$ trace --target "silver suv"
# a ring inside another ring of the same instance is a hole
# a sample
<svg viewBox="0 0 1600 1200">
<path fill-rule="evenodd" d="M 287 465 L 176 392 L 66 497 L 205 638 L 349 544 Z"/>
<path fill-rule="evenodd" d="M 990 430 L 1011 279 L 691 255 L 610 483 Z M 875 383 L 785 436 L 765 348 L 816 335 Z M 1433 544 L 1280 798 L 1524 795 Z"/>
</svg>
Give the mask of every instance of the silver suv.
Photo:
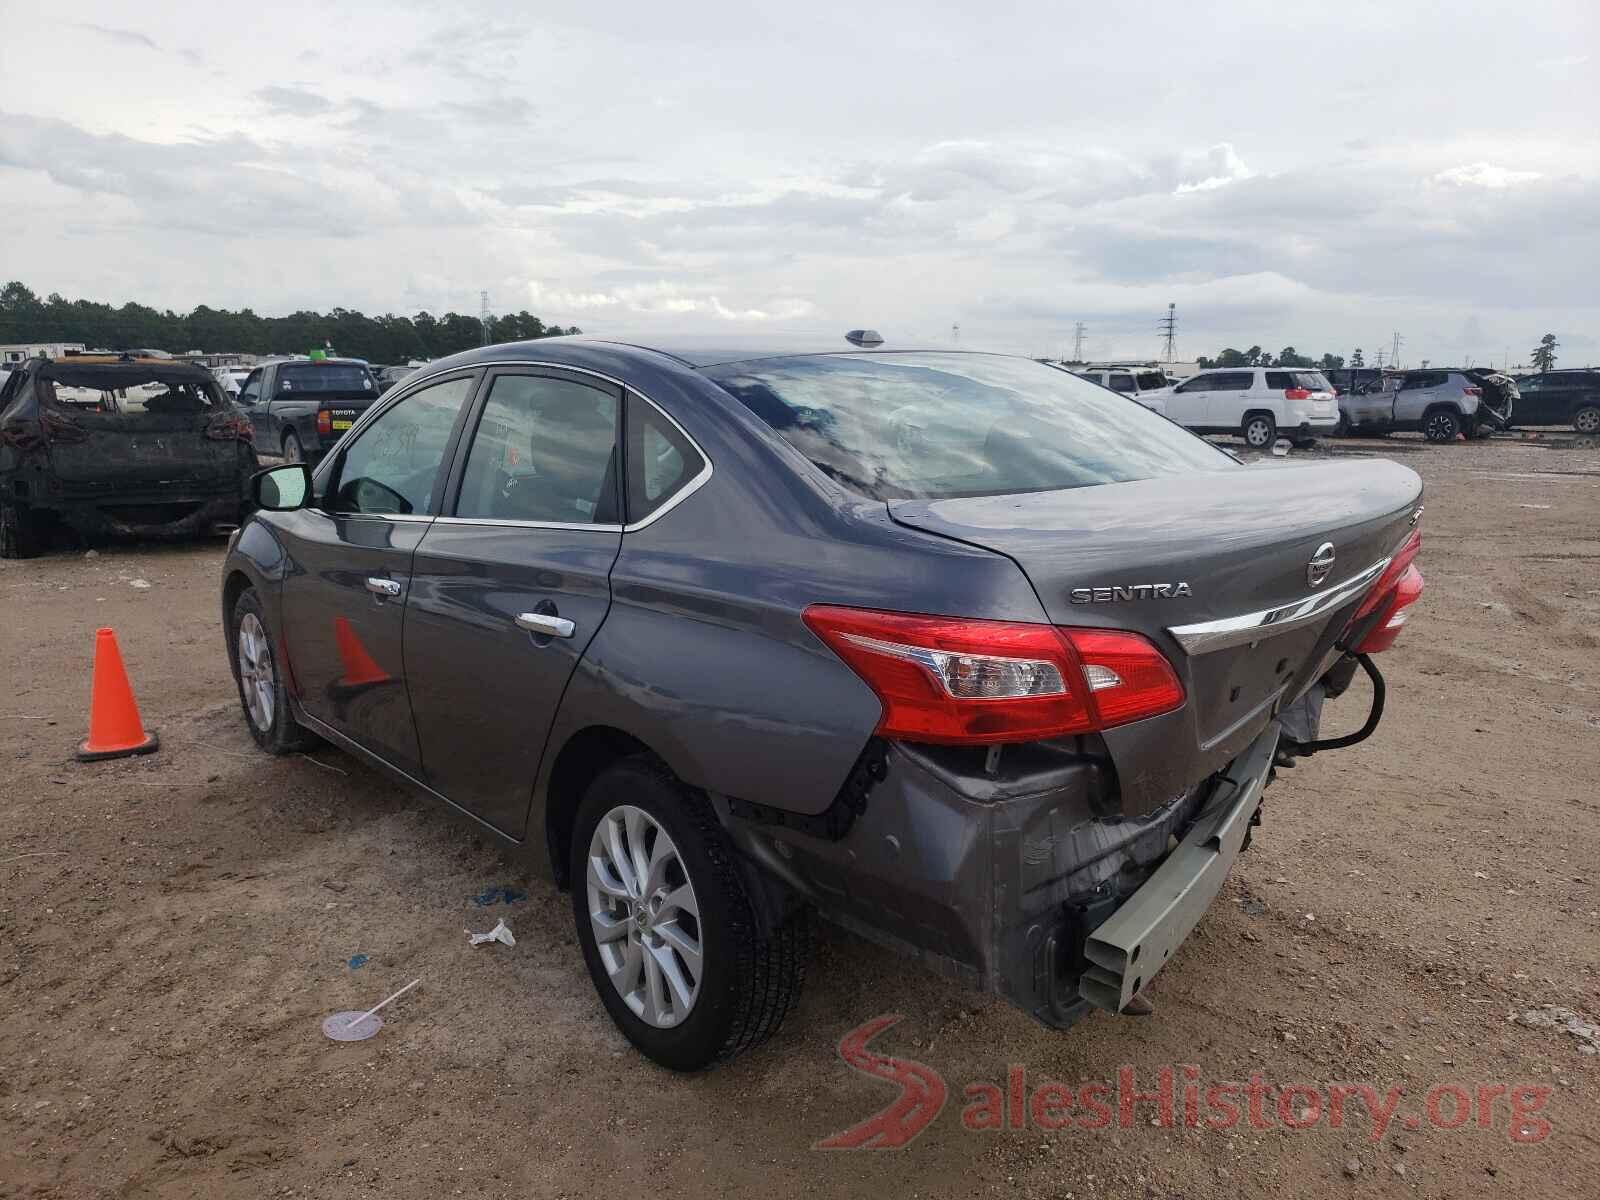
<svg viewBox="0 0 1600 1200">
<path fill-rule="evenodd" d="M 1382 434 L 1393 431 L 1421 431 L 1429 442 L 1448 444 L 1464 433 L 1468 438 L 1483 437 L 1508 425 L 1520 393 L 1511 377 L 1491 371 L 1466 369 L 1421 369 L 1406 371 L 1392 390 L 1359 391 L 1340 397 L 1341 424 L 1356 434 Z"/>
</svg>

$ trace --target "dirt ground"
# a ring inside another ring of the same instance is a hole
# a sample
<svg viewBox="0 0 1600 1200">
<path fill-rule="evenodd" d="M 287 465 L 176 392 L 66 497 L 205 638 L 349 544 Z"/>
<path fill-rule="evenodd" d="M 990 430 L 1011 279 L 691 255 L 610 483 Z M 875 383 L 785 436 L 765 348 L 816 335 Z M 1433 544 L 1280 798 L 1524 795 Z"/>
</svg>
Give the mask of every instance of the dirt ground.
<svg viewBox="0 0 1600 1200">
<path fill-rule="evenodd" d="M 1369 744 L 1302 763 L 1268 790 L 1265 822 L 1209 916 L 1152 988 L 1158 1011 L 1143 1019 L 1095 1017 L 1063 1035 L 824 926 L 802 1004 L 775 1042 L 710 1075 L 675 1077 L 632 1053 L 595 999 L 573 936 L 569 901 L 436 810 L 334 750 L 276 760 L 256 752 L 242 722 L 222 647 L 217 597 L 222 546 L 109 546 L 0 567 L 0 1196 L 585 1196 L 599 1193 L 1091 1197 L 1592 1195 L 1600 1168 L 1600 1061 L 1577 1035 L 1510 1020 L 1545 1005 L 1600 1016 L 1600 450 L 1495 442 L 1439 448 L 1401 441 L 1386 447 L 1426 477 L 1425 601 L 1386 662 L 1390 714 Z M 1341 1128 L 1294 1094 L 1264 1099 L 1268 1128 L 1189 1128 L 1145 1103 L 1109 1128 L 966 1130 L 970 1084 L 1009 1086 L 1008 1066 L 1020 1064 L 1028 1092 L 1044 1081 L 1116 1083 L 1123 1065 L 1150 1091 L 1164 1065 L 1201 1081 L 1403 1086 L 1398 1116 L 1382 1133 L 1354 1101 Z M 872 1047 L 925 1064 L 949 1087 L 942 1113 L 905 1149 L 814 1150 L 812 1146 L 890 1103 L 896 1089 L 841 1062 L 839 1038 L 872 1017 L 904 1014 Z M 159 728 L 163 749 L 150 758 L 81 766 L 70 757 L 85 723 L 94 628 L 115 627 L 148 725 Z M 1518 1143 L 1506 1099 L 1491 1096 L 1486 1128 L 1417 1119 L 1437 1084 L 1538 1086 L 1549 1135 Z M 375 1040 L 335 1045 L 318 1028 L 325 1014 L 366 1007 L 418 976 Z M 469 948 L 465 934 L 504 916 L 518 944 Z M 1361 687 L 1330 709 L 1328 724 L 1354 729 L 1366 711 Z"/>
</svg>

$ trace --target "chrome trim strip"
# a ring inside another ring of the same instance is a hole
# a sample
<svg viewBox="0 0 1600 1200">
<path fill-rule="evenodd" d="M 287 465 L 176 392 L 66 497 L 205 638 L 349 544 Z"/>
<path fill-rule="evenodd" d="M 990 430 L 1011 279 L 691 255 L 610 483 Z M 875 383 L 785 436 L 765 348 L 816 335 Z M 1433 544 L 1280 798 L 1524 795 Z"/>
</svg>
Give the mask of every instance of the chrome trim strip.
<svg viewBox="0 0 1600 1200">
<path fill-rule="evenodd" d="M 596 532 L 619 533 L 623 531 L 623 525 L 612 523 L 553 522 L 547 521 L 446 516 L 435 518 L 435 523 L 451 525 L 566 530 Z"/>
<path fill-rule="evenodd" d="M 1357 574 L 1329 589 L 1271 609 L 1204 622 L 1167 628 L 1169 632 L 1189 655 L 1202 654 L 1256 641 L 1312 623 L 1354 599 L 1376 581 L 1392 559 L 1385 557 Z"/>
</svg>

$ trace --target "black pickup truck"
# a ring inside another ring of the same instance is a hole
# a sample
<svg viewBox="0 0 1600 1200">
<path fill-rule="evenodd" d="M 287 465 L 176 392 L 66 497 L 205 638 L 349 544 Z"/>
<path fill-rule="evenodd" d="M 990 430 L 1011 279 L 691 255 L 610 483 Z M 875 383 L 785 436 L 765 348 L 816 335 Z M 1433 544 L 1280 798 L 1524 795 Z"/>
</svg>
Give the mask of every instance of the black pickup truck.
<svg viewBox="0 0 1600 1200">
<path fill-rule="evenodd" d="M 282 455 L 287 461 L 316 463 L 382 393 L 365 360 L 328 358 L 284 360 L 266 363 L 254 370 L 243 383 L 236 401 L 250 418 L 259 452 Z"/>
</svg>

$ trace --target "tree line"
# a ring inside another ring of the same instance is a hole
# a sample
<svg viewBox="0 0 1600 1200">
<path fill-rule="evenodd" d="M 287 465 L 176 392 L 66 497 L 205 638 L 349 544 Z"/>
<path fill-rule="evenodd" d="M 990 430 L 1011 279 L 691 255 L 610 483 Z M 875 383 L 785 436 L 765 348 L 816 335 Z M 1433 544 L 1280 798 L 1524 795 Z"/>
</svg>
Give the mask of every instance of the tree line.
<svg viewBox="0 0 1600 1200">
<path fill-rule="evenodd" d="M 1333 370 L 1346 366 L 1345 356 L 1326 353 L 1317 358 L 1297 353 L 1294 347 L 1285 347 L 1276 357 L 1255 344 L 1243 351 L 1231 347 L 1222 349 L 1215 358 L 1200 356 L 1196 362 L 1201 369 L 1257 366 Z M 1554 334 L 1547 333 L 1530 353 L 1534 368 L 1541 373 L 1553 369 L 1557 358 L 1556 351 L 1560 345 Z M 1348 364 L 1354 369 L 1367 366 L 1363 350 L 1358 347 L 1353 352 Z M 1382 366 L 1381 353 L 1378 365 Z"/>
<path fill-rule="evenodd" d="M 198 349 L 207 353 L 296 354 L 331 346 L 337 353 L 380 363 L 403 363 L 413 359 L 434 359 L 483 344 L 483 324 L 477 316 L 448 312 L 439 318 L 423 310 L 412 316 L 389 314 L 374 316 L 338 307 L 325 314 L 305 310 L 278 317 L 262 316 L 248 308 L 234 311 L 201 305 L 184 314 L 132 302 L 117 306 L 89 300 L 68 300 L 54 293 L 42 300 L 21 282 L 13 281 L 0 288 L 0 343 L 78 342 L 92 349 L 162 349 L 177 353 Z M 579 333 L 579 328 L 549 325 L 526 311 L 489 318 L 489 341 L 504 342 Z"/>
</svg>

